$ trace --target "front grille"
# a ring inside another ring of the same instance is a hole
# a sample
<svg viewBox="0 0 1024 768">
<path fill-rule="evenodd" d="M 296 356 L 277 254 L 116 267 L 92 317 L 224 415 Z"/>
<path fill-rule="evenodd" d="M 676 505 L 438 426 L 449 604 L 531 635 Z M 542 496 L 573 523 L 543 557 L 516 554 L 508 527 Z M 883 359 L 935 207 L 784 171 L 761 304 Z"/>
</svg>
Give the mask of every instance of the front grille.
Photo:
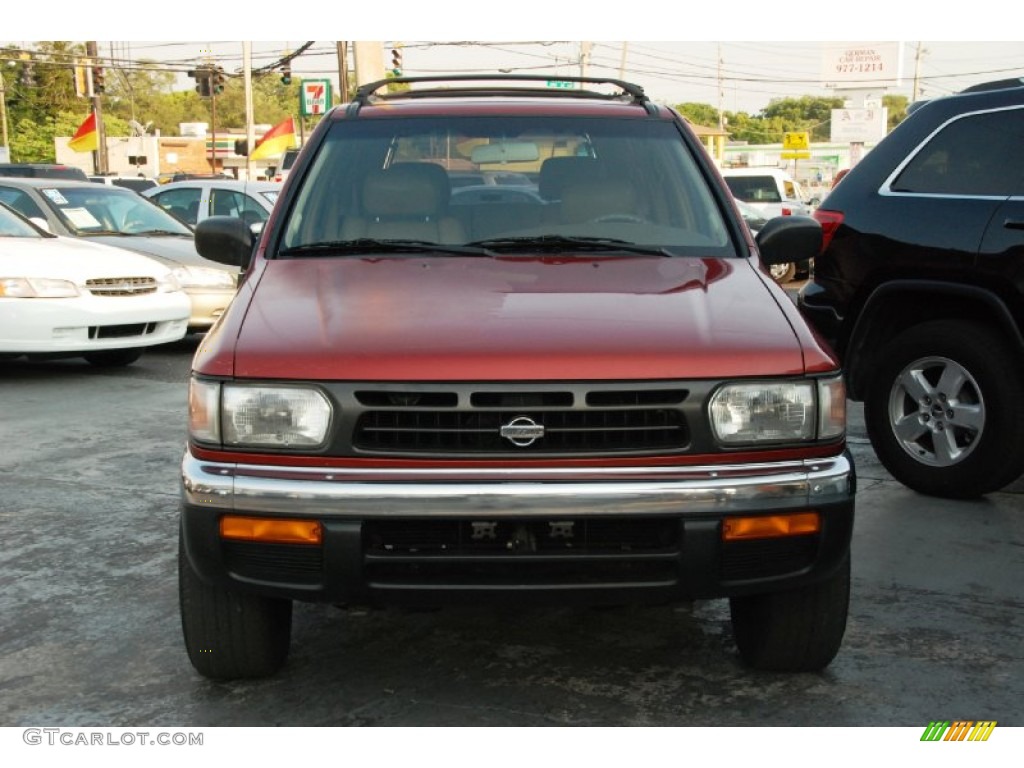
<svg viewBox="0 0 1024 768">
<path fill-rule="evenodd" d="M 364 547 L 368 552 L 383 554 L 437 553 L 458 554 L 497 552 L 517 552 L 522 553 L 553 552 L 606 553 L 668 550 L 678 546 L 679 529 L 677 521 L 666 518 L 589 518 L 581 519 L 468 521 L 464 520 L 406 520 L 368 521 L 363 525 Z"/>
<path fill-rule="evenodd" d="M 137 324 L 129 324 L 98 326 L 89 326 L 89 339 L 95 339 L 120 338 L 144 336 L 153 333 L 156 327 L 157 323 L 141 323 Z"/>
<path fill-rule="evenodd" d="M 429 520 L 374 521 L 363 524 L 364 570 L 366 580 L 376 587 L 400 586 L 404 584 L 447 586 L 566 586 L 623 585 L 670 586 L 679 582 L 679 521 L 664 519 L 570 519 L 566 520 L 511 520 L 487 521 Z"/>
<path fill-rule="evenodd" d="M 227 542 L 222 542 L 224 560 L 228 571 L 240 577 L 261 581 L 301 584 L 317 584 L 323 580 L 323 552 L 320 546 L 300 545 L 268 544 L 248 542 Z"/>
<path fill-rule="evenodd" d="M 156 293 L 158 285 L 156 280 L 151 277 L 124 277 L 115 278 L 90 279 L 86 281 L 86 286 L 93 295 L 102 296 L 127 296 Z"/>
<path fill-rule="evenodd" d="M 661 450 L 672 450 L 684 448 L 689 437 L 681 411 L 666 408 L 625 408 L 619 409 L 539 410 L 520 411 L 516 410 L 371 410 L 360 415 L 352 443 L 358 450 L 379 452 L 476 453 L 506 453 L 512 451 L 540 453 L 571 453 Z M 543 427 L 543 436 L 506 437 L 502 435 L 502 427 L 535 426 L 537 435 Z"/>
<path fill-rule="evenodd" d="M 775 577 L 798 572 L 811 566 L 817 554 L 820 539 L 818 534 L 758 540 L 726 542 L 723 546 L 721 579 L 726 582 Z"/>
</svg>

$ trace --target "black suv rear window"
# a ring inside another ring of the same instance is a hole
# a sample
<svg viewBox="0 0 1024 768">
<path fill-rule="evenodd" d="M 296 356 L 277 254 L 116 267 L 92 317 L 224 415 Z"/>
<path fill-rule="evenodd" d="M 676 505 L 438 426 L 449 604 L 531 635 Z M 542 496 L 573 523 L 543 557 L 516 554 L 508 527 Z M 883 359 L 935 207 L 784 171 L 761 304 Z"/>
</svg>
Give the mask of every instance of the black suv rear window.
<svg viewBox="0 0 1024 768">
<path fill-rule="evenodd" d="M 916 153 L 891 186 L 892 191 L 928 194 L 1003 196 L 1024 193 L 1024 109 L 1012 109 L 964 116 L 944 126 Z"/>
</svg>

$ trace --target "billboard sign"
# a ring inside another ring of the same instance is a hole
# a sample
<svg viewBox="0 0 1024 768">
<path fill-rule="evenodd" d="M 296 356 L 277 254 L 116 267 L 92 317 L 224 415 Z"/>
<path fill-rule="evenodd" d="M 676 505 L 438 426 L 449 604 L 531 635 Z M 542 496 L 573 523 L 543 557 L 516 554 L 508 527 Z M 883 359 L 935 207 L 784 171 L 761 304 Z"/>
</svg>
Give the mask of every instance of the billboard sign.
<svg viewBox="0 0 1024 768">
<path fill-rule="evenodd" d="M 831 114 L 831 125 L 830 140 L 835 143 L 846 142 L 857 143 L 878 141 L 886 135 L 887 130 L 888 108 L 851 108 L 849 109 L 832 109 Z"/>
<path fill-rule="evenodd" d="M 866 89 L 899 86 L 902 76 L 902 42 L 869 42 L 865 43 L 823 43 L 823 59 L 821 77 L 824 87 L 839 89 Z"/>
<path fill-rule="evenodd" d="M 330 80 L 303 80 L 301 84 L 300 99 L 300 112 L 302 116 L 324 115 L 331 105 L 331 89 Z"/>
</svg>

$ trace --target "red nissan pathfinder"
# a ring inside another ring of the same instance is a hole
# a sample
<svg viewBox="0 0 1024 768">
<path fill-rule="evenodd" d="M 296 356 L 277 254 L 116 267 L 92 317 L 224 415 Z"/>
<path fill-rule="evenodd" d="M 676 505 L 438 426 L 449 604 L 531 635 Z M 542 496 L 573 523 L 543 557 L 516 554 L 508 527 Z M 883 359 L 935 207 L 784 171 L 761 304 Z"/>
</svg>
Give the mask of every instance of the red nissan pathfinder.
<svg viewBox="0 0 1024 768">
<path fill-rule="evenodd" d="M 626 81 L 570 78 L 576 89 L 548 89 L 542 77 L 398 78 L 361 87 L 352 102 L 330 111 L 313 131 L 260 235 L 238 219 L 213 217 L 199 224 L 196 240 L 203 256 L 246 270 L 236 299 L 199 346 L 191 375 L 180 531 L 180 601 L 186 651 L 199 673 L 216 680 L 270 675 L 287 661 L 294 600 L 354 605 L 496 601 L 610 604 L 728 598 L 738 656 L 754 669 L 808 671 L 828 666 L 841 645 L 848 610 L 855 474 L 845 441 L 845 392 L 839 365 L 767 270 L 815 256 L 822 238 L 818 222 L 798 216 L 770 220 L 753 239 L 708 153 L 683 118 Z"/>
</svg>

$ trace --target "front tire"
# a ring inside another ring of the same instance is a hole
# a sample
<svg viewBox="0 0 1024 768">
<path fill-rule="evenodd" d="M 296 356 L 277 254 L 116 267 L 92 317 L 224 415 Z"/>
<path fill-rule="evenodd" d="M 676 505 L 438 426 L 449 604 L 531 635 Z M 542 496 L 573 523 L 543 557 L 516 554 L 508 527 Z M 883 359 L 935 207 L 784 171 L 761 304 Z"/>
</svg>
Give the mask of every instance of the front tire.
<svg viewBox="0 0 1024 768">
<path fill-rule="evenodd" d="M 896 479 L 920 493 L 945 498 L 973 498 L 1002 488 L 1024 472 L 1024 382 L 1014 352 L 984 324 L 951 320 L 939 320 L 920 324 L 901 333 L 878 354 L 879 367 L 867 387 L 865 401 L 865 424 L 878 459 Z"/>
<path fill-rule="evenodd" d="M 850 596 L 850 558 L 848 552 L 839 568 L 825 579 L 806 586 L 780 592 L 730 598 L 730 612 L 734 637 L 742 660 L 749 667 L 760 670 L 784 672 L 817 672 L 829 665 L 839 651 L 845 631 Z"/>
<path fill-rule="evenodd" d="M 770 274 L 775 281 L 780 284 L 785 284 L 791 282 L 796 277 L 797 268 L 795 263 L 786 263 L 784 264 L 774 264 L 769 267 Z"/>
<path fill-rule="evenodd" d="M 195 573 L 184 550 L 183 541 L 179 540 L 179 590 L 180 610 L 185 644 L 191 663 L 200 674 L 214 680 L 225 680 L 266 677 L 274 674 L 284 665 L 289 651 L 292 615 L 292 601 L 267 598 L 242 593 L 207 584 Z"/>
</svg>

